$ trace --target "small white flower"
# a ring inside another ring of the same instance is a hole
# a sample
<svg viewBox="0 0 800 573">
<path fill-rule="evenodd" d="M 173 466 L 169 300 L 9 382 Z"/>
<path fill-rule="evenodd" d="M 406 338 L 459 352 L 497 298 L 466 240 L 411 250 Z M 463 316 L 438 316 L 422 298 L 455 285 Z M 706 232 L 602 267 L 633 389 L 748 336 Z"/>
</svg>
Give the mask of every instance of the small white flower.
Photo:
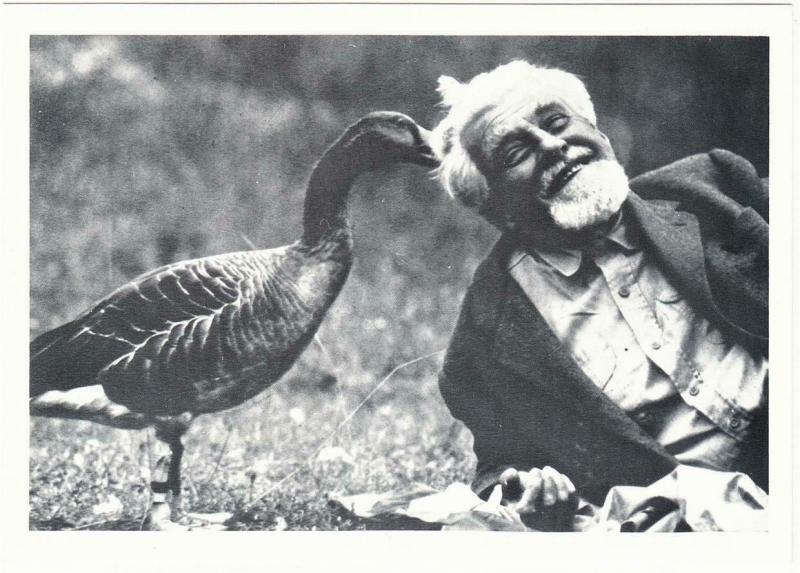
<svg viewBox="0 0 800 573">
<path fill-rule="evenodd" d="M 288 414 L 291 421 L 298 425 L 304 424 L 306 420 L 306 415 L 303 409 L 298 407 L 290 409 Z"/>
<path fill-rule="evenodd" d="M 116 518 L 122 515 L 123 509 L 123 504 L 115 495 L 108 495 L 105 501 L 99 503 L 93 506 L 92 510 L 93 514 L 107 518 Z"/>
<path fill-rule="evenodd" d="M 318 462 L 326 463 L 333 462 L 340 462 L 351 465 L 355 463 L 353 458 L 346 450 L 341 447 L 335 446 L 331 446 L 322 449 L 318 454 L 316 460 Z"/>
</svg>

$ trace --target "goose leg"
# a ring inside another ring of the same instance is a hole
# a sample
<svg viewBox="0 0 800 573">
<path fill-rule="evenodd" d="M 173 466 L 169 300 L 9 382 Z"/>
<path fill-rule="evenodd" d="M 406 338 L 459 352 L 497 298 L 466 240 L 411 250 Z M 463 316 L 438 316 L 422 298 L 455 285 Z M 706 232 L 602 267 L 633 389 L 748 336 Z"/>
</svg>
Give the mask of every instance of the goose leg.
<svg viewBox="0 0 800 573">
<path fill-rule="evenodd" d="M 156 438 L 169 446 L 170 456 L 161 456 L 154 467 L 151 484 L 152 502 L 147 521 L 147 528 L 151 530 L 184 530 L 189 528 L 178 521 L 182 514 L 180 469 L 184 448 L 181 441 L 181 437 L 186 428 L 175 423 L 165 423 L 156 426 Z"/>
<path fill-rule="evenodd" d="M 177 523 L 172 521 L 172 509 L 169 502 L 169 495 L 170 491 L 166 456 L 162 456 L 157 462 L 153 472 L 151 484 L 152 501 L 146 522 L 146 529 L 159 531 L 168 530 L 183 530 L 187 528 Z"/>
<path fill-rule="evenodd" d="M 211 514 L 191 513 L 186 512 L 183 507 L 182 494 L 181 466 L 184 449 L 182 442 L 182 432 L 171 432 L 161 431 L 158 436 L 169 445 L 171 455 L 167 473 L 166 480 L 163 484 L 164 488 L 171 493 L 171 520 L 174 525 L 190 529 L 223 529 L 222 524 L 231 517 L 231 513 L 215 513 Z"/>
<path fill-rule="evenodd" d="M 184 448 L 180 436 L 179 436 L 169 442 L 169 446 L 171 451 L 170 462 L 166 484 L 167 488 L 172 494 L 172 500 L 171 515 L 175 521 L 183 516 L 182 494 L 180 470 Z"/>
</svg>

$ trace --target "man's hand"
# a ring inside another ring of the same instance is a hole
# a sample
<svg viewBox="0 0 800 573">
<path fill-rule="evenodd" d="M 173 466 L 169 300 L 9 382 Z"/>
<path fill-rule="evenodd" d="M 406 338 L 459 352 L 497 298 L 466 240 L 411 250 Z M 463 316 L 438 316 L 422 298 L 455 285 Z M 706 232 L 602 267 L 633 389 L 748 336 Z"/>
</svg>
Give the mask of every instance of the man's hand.
<svg viewBox="0 0 800 573">
<path fill-rule="evenodd" d="M 573 515 L 577 506 L 577 499 L 575 486 L 568 477 L 548 465 L 541 469 L 533 468 L 527 472 L 509 468 L 501 474 L 499 481 L 503 489 L 503 500 L 508 507 L 518 512 L 526 524 L 537 529 L 558 530 L 565 530 L 570 528 Z"/>
</svg>

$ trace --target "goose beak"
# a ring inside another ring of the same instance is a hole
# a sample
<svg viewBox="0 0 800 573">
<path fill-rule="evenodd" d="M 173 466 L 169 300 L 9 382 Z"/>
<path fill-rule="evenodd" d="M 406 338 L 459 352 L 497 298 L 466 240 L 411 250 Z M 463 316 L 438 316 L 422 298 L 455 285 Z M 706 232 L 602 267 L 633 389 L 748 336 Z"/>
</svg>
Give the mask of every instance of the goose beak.
<svg viewBox="0 0 800 573">
<path fill-rule="evenodd" d="M 436 156 L 430 144 L 431 138 L 431 132 L 424 128 L 418 125 L 418 140 L 415 146 L 416 157 L 419 164 L 426 167 L 435 168 L 439 166 L 440 162 Z"/>
</svg>

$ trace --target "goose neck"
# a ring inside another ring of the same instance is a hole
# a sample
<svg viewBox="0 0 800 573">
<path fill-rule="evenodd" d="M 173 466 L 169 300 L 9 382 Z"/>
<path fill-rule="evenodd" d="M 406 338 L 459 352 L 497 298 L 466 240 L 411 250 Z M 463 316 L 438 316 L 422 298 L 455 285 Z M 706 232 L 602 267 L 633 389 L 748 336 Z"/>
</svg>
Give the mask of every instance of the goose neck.
<svg viewBox="0 0 800 573">
<path fill-rule="evenodd" d="M 348 145 L 335 145 L 319 161 L 311 174 L 305 198 L 303 226 L 303 241 L 308 244 L 315 244 L 326 237 L 338 235 L 338 231 L 347 228 L 347 202 L 351 187 L 361 171 L 353 153 L 348 153 Z"/>
</svg>

